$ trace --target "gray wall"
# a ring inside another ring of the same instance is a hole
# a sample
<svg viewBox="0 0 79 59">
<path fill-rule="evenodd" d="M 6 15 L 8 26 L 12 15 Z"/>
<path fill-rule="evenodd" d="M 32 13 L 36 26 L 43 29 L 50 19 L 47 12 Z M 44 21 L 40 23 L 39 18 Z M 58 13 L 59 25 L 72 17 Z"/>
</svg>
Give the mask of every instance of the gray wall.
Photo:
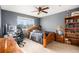
<svg viewBox="0 0 79 59">
<path fill-rule="evenodd" d="M 36 20 L 34 21 L 36 25 L 40 25 L 40 18 L 36 18 L 38 19 L 34 19 Z"/>
<path fill-rule="evenodd" d="M 40 23 L 42 27 L 43 30 L 46 31 L 52 31 L 56 32 L 56 30 L 58 26 L 59 25 L 64 26 L 64 20 L 65 16 L 69 15 L 68 14 L 68 11 L 63 11 L 65 12 L 62 12 L 52 15 L 42 18 L 41 17 Z M 77 9 L 70 10 L 69 12 L 72 12 L 76 10 L 79 10 L 79 8 L 75 8 Z M 69 14 L 70 16 L 70 13 Z"/>
<path fill-rule="evenodd" d="M 41 22 L 40 22 L 43 29 L 43 30 L 48 31 L 56 31 L 58 25 L 63 25 L 64 27 L 64 17 L 66 16 L 67 12 L 63 12 L 61 13 L 56 14 L 49 16 L 45 17 L 41 19 Z"/>
<path fill-rule="evenodd" d="M 0 36 L 2 34 L 1 27 L 1 6 L 0 9 Z"/>
<path fill-rule="evenodd" d="M 29 16 L 22 14 L 17 13 L 4 10 L 2 10 L 2 23 L 5 24 L 17 25 L 17 17 L 19 16 L 29 18 L 36 19 L 38 19 L 31 16 Z"/>
<path fill-rule="evenodd" d="M 15 13 L 7 11 L 2 10 L 2 25 L 9 24 L 13 25 L 17 25 L 17 15 Z"/>
<path fill-rule="evenodd" d="M 32 19 L 35 19 L 35 24 L 39 24 L 39 19 L 35 17 L 29 16 L 28 15 L 20 14 L 19 13 L 11 12 L 11 11 L 1 10 L 1 14 L 2 16 L 1 16 L 1 19 L 2 19 L 2 31 L 5 24 L 10 24 L 10 25 L 13 25 L 16 26 L 17 25 L 17 18 L 18 18 L 18 16 L 21 16 L 21 17 L 32 18 Z M 3 31 L 2 32 L 3 32 Z"/>
</svg>

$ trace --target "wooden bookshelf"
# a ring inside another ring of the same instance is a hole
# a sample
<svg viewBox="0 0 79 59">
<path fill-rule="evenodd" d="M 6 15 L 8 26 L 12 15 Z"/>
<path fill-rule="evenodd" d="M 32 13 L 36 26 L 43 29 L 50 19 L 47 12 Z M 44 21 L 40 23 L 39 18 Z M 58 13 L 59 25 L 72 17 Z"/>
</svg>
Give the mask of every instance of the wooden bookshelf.
<svg viewBox="0 0 79 59">
<path fill-rule="evenodd" d="M 67 38 L 70 42 L 71 40 L 71 44 L 75 45 L 79 45 L 79 16 L 72 16 L 70 17 L 66 17 L 65 20 L 65 38 Z"/>
</svg>

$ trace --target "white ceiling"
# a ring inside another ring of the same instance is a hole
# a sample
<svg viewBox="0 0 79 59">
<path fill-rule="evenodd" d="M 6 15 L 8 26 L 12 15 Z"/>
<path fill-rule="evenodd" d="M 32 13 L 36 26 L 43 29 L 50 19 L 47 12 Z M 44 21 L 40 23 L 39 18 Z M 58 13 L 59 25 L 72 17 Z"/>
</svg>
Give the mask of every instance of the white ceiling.
<svg viewBox="0 0 79 59">
<path fill-rule="evenodd" d="M 5 10 L 11 11 L 24 14 L 37 17 L 42 17 L 50 15 L 64 11 L 72 9 L 79 7 L 79 5 L 46 5 L 50 7 L 49 8 L 47 11 L 49 12 L 47 14 L 43 13 L 42 13 L 39 15 L 37 15 L 37 12 L 32 12 L 37 9 L 34 8 L 39 5 L 1 5 L 1 8 Z M 40 4 L 39 6 L 41 6 Z"/>
</svg>

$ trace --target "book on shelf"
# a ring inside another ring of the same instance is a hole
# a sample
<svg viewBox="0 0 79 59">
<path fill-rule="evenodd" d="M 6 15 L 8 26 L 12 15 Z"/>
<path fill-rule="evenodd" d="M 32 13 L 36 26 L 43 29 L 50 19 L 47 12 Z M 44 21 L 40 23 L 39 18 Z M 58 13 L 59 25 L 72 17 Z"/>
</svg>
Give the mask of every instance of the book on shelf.
<svg viewBox="0 0 79 59">
<path fill-rule="evenodd" d="M 77 19 L 77 22 L 79 22 L 79 19 Z"/>
</svg>

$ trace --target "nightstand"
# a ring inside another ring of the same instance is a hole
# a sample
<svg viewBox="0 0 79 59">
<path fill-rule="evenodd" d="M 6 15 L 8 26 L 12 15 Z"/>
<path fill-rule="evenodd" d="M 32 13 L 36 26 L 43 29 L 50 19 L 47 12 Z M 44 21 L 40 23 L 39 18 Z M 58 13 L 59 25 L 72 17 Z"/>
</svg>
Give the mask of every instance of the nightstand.
<svg viewBox="0 0 79 59">
<path fill-rule="evenodd" d="M 64 35 L 62 35 L 56 34 L 56 41 L 64 43 Z"/>
</svg>

